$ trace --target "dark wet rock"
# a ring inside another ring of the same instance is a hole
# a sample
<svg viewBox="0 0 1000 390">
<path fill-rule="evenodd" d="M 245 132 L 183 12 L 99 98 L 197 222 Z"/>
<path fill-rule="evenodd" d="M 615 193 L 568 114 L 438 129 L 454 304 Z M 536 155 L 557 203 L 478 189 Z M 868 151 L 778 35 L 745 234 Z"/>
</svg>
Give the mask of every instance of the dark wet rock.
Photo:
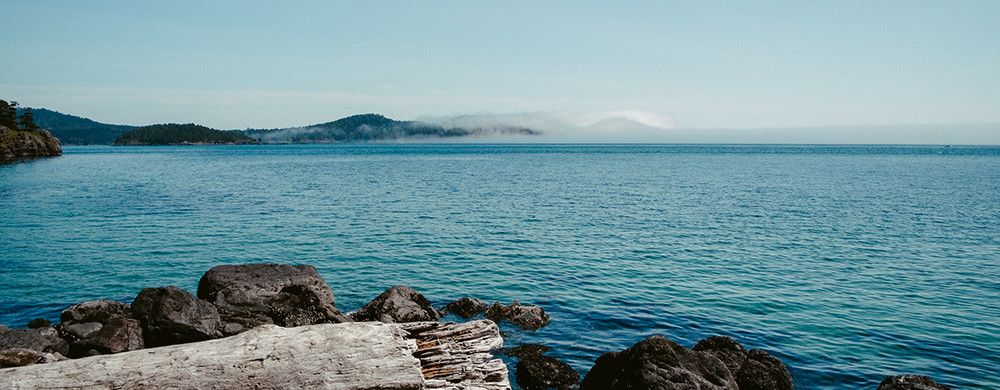
<svg viewBox="0 0 1000 390">
<path fill-rule="evenodd" d="M 333 292 L 313 266 L 304 265 L 264 264 L 247 264 L 245 265 L 223 265 L 214 267 L 204 274 L 199 283 L 197 297 L 212 302 L 219 310 L 227 335 L 241 332 L 263 324 L 280 323 L 302 325 L 325 322 L 342 322 L 347 319 L 335 310 Z M 315 301 L 319 303 L 307 305 L 311 308 L 307 310 L 302 304 Z M 313 319 L 320 322 L 309 322 L 309 318 Z M 333 315 L 325 315 L 332 311 Z"/>
<path fill-rule="evenodd" d="M 695 351 L 708 352 L 720 359 L 729 369 L 734 375 L 739 372 L 746 359 L 747 352 L 742 345 L 730 337 L 722 336 L 712 336 L 698 342 L 693 349 Z"/>
<path fill-rule="evenodd" d="M 85 322 L 81 323 L 77 323 L 61 326 L 61 330 L 63 335 L 72 340 L 84 339 L 89 337 L 96 332 L 100 330 L 104 326 L 99 322 Z"/>
<path fill-rule="evenodd" d="M 3 333 L 10 330 L 11 329 L 3 325 L 0 325 L 0 333 Z"/>
<path fill-rule="evenodd" d="M 30 321 L 27 325 L 27 327 L 33 329 L 42 328 L 46 328 L 51 327 L 52 323 L 48 320 L 43 318 L 37 318 Z"/>
<path fill-rule="evenodd" d="M 782 362 L 765 351 L 757 349 L 754 349 L 747 352 L 745 361 L 736 375 L 737 382 L 740 390 L 792 390 L 793 388 L 791 376 L 785 366 Z"/>
<path fill-rule="evenodd" d="M 581 390 L 614 389 L 659 389 L 668 390 L 679 389 L 720 390 L 735 390 L 739 389 L 733 375 L 722 361 L 707 352 L 692 351 L 661 336 L 652 336 L 623 351 L 606 353 L 600 356 L 581 384 Z"/>
<path fill-rule="evenodd" d="M 116 353 L 141 349 L 144 348 L 144 343 L 142 330 L 139 321 L 129 318 L 116 318 L 91 335 L 85 342 L 87 352 L 93 350 L 103 354 Z"/>
<path fill-rule="evenodd" d="M 110 300 L 97 300 L 84 302 L 71 306 L 61 313 L 60 320 L 63 325 L 73 323 L 96 322 L 105 324 L 115 318 L 131 316 L 129 305 L 122 302 Z"/>
<path fill-rule="evenodd" d="M 542 355 L 551 349 L 550 347 L 538 344 L 525 344 L 515 347 L 502 349 L 499 353 L 509 356 L 521 359 L 531 356 L 535 356 Z"/>
<path fill-rule="evenodd" d="M 285 288 L 270 299 L 269 304 L 272 310 L 271 317 L 276 325 L 290 327 L 323 323 L 335 323 L 350 322 L 349 318 L 321 300 L 323 299 L 316 295 L 315 291 L 300 285 L 294 285 Z"/>
<path fill-rule="evenodd" d="M 399 323 L 425 321 L 436 321 L 440 318 L 439 314 L 425 297 L 410 287 L 404 286 L 393 286 L 381 294 L 356 312 L 352 317 L 358 321 L 378 321 L 388 323 Z"/>
<path fill-rule="evenodd" d="M 0 368 L 16 367 L 42 363 L 49 363 L 66 359 L 61 354 L 57 353 L 40 352 L 32 349 L 22 348 L 9 348 L 0 350 Z"/>
<path fill-rule="evenodd" d="M 950 390 L 950 387 L 936 382 L 931 377 L 916 375 L 887 376 L 879 385 L 877 390 Z"/>
<path fill-rule="evenodd" d="M 29 349 L 41 352 L 45 352 L 58 353 L 64 355 L 68 353 L 69 349 L 68 343 L 60 337 L 54 328 L 39 328 L 35 329 L 12 329 L 4 332 L 0 332 L 0 349 L 19 348 Z"/>
<path fill-rule="evenodd" d="M 523 390 L 541 390 L 553 388 L 560 389 L 573 389 L 579 381 L 579 374 L 569 365 L 553 357 L 537 354 L 532 354 L 524 357 L 519 360 L 516 366 L 516 380 Z"/>
<path fill-rule="evenodd" d="M 483 302 L 477 299 L 467 297 L 463 297 L 450 303 L 443 308 L 443 312 L 454 314 L 464 318 L 469 318 L 482 313 L 486 310 L 487 305 Z"/>
<path fill-rule="evenodd" d="M 490 305 L 485 312 L 486 317 L 496 322 L 506 320 L 514 324 L 523 329 L 530 330 L 536 330 L 547 325 L 551 319 L 549 317 L 540 306 L 530 305 L 525 305 L 516 301 L 507 306 L 505 306 L 497 302 Z"/>
<path fill-rule="evenodd" d="M 141 324 L 145 346 L 153 347 L 205 340 L 221 337 L 219 329 L 222 325 L 218 311 L 210 302 L 196 298 L 188 292 L 173 286 L 143 289 L 135 299 L 131 308 L 133 316 Z"/>
</svg>

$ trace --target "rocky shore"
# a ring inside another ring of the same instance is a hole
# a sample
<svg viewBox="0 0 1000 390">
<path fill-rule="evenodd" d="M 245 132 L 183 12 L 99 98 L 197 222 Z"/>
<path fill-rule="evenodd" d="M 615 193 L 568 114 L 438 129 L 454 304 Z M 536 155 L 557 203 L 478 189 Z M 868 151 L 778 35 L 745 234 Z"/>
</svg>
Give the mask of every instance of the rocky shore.
<svg viewBox="0 0 1000 390">
<path fill-rule="evenodd" d="M 709 337 L 688 348 L 661 336 L 652 336 L 624 350 L 602 354 L 582 380 L 574 368 L 547 354 L 549 347 L 531 344 L 504 349 L 497 322 L 507 321 L 528 332 L 546 326 L 551 319 L 541 307 L 517 302 L 489 304 L 467 296 L 437 309 L 422 294 L 407 286 L 393 286 L 355 312 L 346 314 L 336 309 L 333 291 L 313 267 L 305 265 L 253 264 L 216 266 L 204 274 L 195 294 L 173 286 L 142 289 L 131 304 L 107 300 L 83 302 L 64 309 L 56 326 L 43 319 L 32 320 L 26 329 L 0 328 L 0 369 L 0 388 L 33 388 L 42 386 L 115 388 L 124 387 L 274 388 L 289 387 L 316 387 L 358 389 L 510 389 L 507 367 L 492 355 L 491 350 L 517 360 L 513 374 L 521 389 L 726 389 L 731 390 L 794 389 L 793 379 L 783 362 L 761 349 L 749 349 L 725 335 Z M 923 376 L 893 376 L 884 379 L 877 390 L 936 390 L 949 388 Z M 470 320 L 459 324 L 439 322 L 448 313 Z"/>
<path fill-rule="evenodd" d="M 0 125 L 0 164 L 4 164 L 22 160 L 34 158 L 58 156 L 62 154 L 60 142 L 50 133 L 44 130 L 35 130 L 31 131 L 21 130 L 14 130 Z"/>
</svg>

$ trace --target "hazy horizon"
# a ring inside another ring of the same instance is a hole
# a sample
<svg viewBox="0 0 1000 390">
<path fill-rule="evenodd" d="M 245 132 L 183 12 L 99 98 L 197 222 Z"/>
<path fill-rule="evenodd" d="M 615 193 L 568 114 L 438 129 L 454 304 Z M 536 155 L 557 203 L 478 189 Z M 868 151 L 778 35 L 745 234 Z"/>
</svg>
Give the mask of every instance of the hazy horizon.
<svg viewBox="0 0 1000 390">
<path fill-rule="evenodd" d="M 927 4 L 888 2 L 872 4 L 762 2 L 751 4 L 704 3 L 672 4 L 649 2 L 619 6 L 596 3 L 502 4 L 441 3 L 431 7 L 413 3 L 341 4 L 297 2 L 277 8 L 259 4 L 110 2 L 48 4 L 13 0 L 0 5 L 0 22 L 7 26 L 8 54 L 0 58 L 0 97 L 108 123 L 139 125 L 170 122 L 191 122 L 222 129 L 291 127 L 320 123 L 368 111 L 399 119 L 457 123 L 532 124 L 571 140 L 730 140 L 825 143 L 1000 143 L 1000 7 L 1000 3 L 975 1 Z"/>
</svg>

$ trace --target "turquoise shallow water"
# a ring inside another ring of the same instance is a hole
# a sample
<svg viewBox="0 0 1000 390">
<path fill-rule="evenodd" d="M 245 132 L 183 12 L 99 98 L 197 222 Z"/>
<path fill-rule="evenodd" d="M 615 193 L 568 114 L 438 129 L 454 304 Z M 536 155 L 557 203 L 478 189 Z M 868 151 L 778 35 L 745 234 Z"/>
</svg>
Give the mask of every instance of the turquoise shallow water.
<svg viewBox="0 0 1000 390">
<path fill-rule="evenodd" d="M 78 301 L 107 297 L 129 301 L 143 286 L 176 285 L 194 291 L 201 273 L 216 264 L 255 262 L 309 263 L 317 267 L 334 289 L 339 309 L 353 311 L 392 284 L 410 284 L 439 304 L 467 295 L 487 300 L 520 300 L 541 305 L 553 316 L 551 325 L 534 333 L 512 331 L 507 344 L 542 342 L 583 374 L 602 352 L 622 349 L 651 334 L 662 334 L 688 345 L 714 334 L 732 335 L 749 347 L 768 349 L 789 364 L 799 389 L 873 388 L 886 374 L 923 373 L 960 388 L 1000 388 L 1000 147 L 562 145 L 291 145 L 287 146 L 152 147 L 67 147 L 63 157 L 0 167 L 0 323 L 18 327 L 38 316 L 56 319 L 63 308 Z"/>
</svg>

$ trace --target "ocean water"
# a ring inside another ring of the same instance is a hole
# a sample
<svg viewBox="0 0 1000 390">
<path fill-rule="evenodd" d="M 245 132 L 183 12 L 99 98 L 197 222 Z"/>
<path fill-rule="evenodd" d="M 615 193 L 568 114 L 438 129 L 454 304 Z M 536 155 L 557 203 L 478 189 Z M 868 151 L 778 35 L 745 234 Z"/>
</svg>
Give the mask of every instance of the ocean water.
<svg viewBox="0 0 1000 390">
<path fill-rule="evenodd" d="M 731 335 L 748 347 L 768 350 L 788 364 L 798 389 L 874 388 L 888 374 L 921 373 L 958 388 L 1000 389 L 1000 147 L 617 145 L 389 145 L 214 146 L 194 147 L 65 147 L 65 156 L 0 167 L 0 323 L 19 328 L 36 316 L 55 320 L 63 308 L 79 301 L 102 298 L 129 300 L 143 287 L 174 285 L 194 291 L 202 273 L 216 264 L 259 262 L 305 263 L 316 266 L 333 288 L 339 309 L 352 312 L 392 284 L 412 285 L 438 305 L 466 295 L 492 302 L 518 300 L 543 306 L 552 315 L 551 325 L 536 332 L 520 332 L 506 325 L 508 345 L 542 343 L 584 375 L 601 353 L 625 348 L 649 335 L 661 334 L 690 347 L 704 336 Z"/>
</svg>

